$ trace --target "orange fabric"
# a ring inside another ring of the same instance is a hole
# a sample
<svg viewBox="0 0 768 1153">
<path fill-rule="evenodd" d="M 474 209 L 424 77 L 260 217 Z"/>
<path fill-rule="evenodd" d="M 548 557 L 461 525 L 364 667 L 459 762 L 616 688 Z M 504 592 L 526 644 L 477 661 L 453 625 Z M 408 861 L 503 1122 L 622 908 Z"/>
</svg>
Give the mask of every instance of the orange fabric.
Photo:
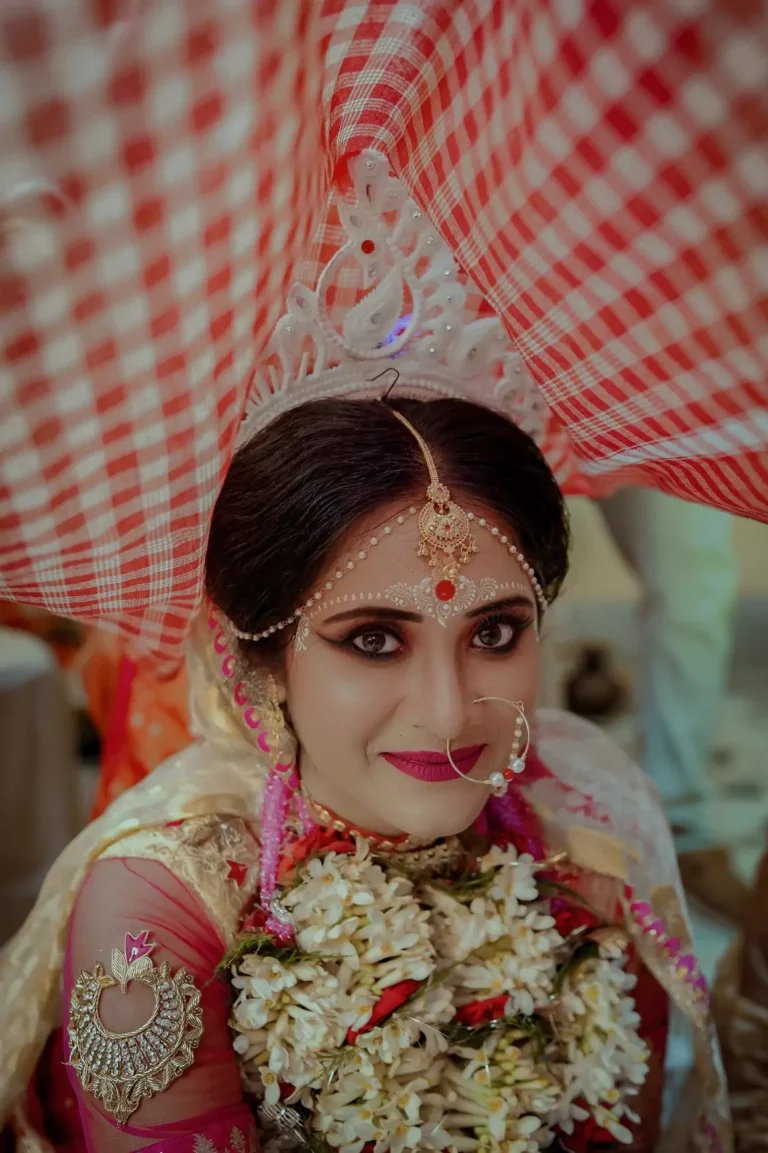
<svg viewBox="0 0 768 1153">
<path fill-rule="evenodd" d="M 148 661 L 136 666 L 127 655 L 125 643 L 118 637 L 95 630 L 89 638 L 79 661 L 79 669 L 87 700 L 89 715 L 103 742 L 100 773 L 91 814 L 92 819 L 101 814 L 111 801 L 138 782 L 162 762 L 192 742 L 188 721 L 188 687 L 186 669 L 182 666 L 170 676 L 162 676 Z"/>
</svg>

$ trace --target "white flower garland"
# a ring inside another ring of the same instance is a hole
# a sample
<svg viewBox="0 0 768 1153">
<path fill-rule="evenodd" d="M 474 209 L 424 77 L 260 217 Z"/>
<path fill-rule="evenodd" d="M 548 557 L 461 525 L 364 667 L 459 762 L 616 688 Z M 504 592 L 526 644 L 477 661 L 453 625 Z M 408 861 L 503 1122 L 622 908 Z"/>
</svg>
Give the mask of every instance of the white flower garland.
<svg viewBox="0 0 768 1153">
<path fill-rule="evenodd" d="M 621 1143 L 633 1140 L 625 1121 L 637 1120 L 628 1105 L 647 1075 L 649 1050 L 636 1031 L 639 1023 L 630 994 L 635 979 L 624 971 L 624 956 L 618 949 L 597 951 L 562 970 L 570 953 L 536 884 L 536 862 L 510 848 L 493 847 L 479 862 L 478 884 L 440 884 L 434 879 L 415 883 L 374 860 L 367 842 L 357 840 L 354 855 L 332 852 L 308 859 L 281 900 L 293 919 L 296 947 L 246 953 L 232 966 L 234 1046 L 241 1059 L 246 1086 L 260 1103 L 268 1153 L 300 1147 L 344 1153 L 397 1153 L 411 1149 L 488 1153 L 535 1153 L 590 1116 Z M 466 1006 L 500 997 L 503 1009 L 490 1024 L 473 1025 Z M 394 1010 L 370 1026 L 375 1007 L 397 986 Z"/>
</svg>

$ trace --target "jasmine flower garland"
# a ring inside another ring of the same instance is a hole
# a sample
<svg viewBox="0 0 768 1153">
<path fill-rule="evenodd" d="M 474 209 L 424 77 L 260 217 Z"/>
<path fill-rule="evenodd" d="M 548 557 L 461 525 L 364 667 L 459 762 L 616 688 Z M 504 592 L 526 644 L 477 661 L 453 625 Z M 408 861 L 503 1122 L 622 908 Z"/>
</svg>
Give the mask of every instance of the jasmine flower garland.
<svg viewBox="0 0 768 1153">
<path fill-rule="evenodd" d="M 291 916 L 293 942 L 277 942 L 262 931 L 243 939 L 227 962 L 235 995 L 231 1022 L 245 1084 L 256 1104 L 267 1153 L 304 1148 L 321 1153 L 400 1153 L 408 1149 L 487 1153 L 536 1153 L 589 1120 L 620 1144 L 633 1141 L 631 1105 L 648 1072 L 649 1050 L 638 1034 L 639 1019 L 630 995 L 635 979 L 625 971 L 626 955 L 615 939 L 602 945 L 593 918 L 565 938 L 560 933 L 536 862 L 510 845 L 492 844 L 479 857 L 464 856 L 454 868 L 408 872 L 408 862 L 377 858 L 362 839 L 312 851 L 311 838 L 295 855 L 279 900 Z"/>
</svg>

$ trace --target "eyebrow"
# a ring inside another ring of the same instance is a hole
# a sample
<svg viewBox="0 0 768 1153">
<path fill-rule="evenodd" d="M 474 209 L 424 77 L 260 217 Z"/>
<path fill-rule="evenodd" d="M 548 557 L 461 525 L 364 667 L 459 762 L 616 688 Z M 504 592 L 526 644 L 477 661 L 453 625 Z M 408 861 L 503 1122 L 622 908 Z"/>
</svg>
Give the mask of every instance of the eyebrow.
<svg viewBox="0 0 768 1153">
<path fill-rule="evenodd" d="M 509 608 L 520 607 L 528 607 L 536 609 L 536 605 L 532 597 L 522 594 L 519 594 L 484 604 L 472 610 L 466 614 L 466 619 L 473 619 L 488 614 L 489 612 L 502 611 Z"/>
<path fill-rule="evenodd" d="M 425 619 L 422 614 L 372 604 L 368 602 L 362 602 L 359 606 L 326 618 L 322 623 L 327 624 L 364 617 L 384 621 L 403 621 L 420 623 Z M 466 614 L 464 619 L 473 619 L 493 612 L 515 607 L 525 607 L 536 608 L 534 601 L 528 596 L 520 594 L 478 606 Z"/>
</svg>

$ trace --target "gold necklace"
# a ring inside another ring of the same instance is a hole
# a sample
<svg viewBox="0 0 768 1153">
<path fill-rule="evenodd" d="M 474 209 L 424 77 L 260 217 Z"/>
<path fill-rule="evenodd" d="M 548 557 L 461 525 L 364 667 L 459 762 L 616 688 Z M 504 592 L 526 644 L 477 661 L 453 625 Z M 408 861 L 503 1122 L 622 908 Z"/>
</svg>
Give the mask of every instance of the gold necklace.
<svg viewBox="0 0 768 1153">
<path fill-rule="evenodd" d="M 311 814 L 319 823 L 351 837 L 358 836 L 364 839 L 376 850 L 386 852 L 405 852 L 428 847 L 434 842 L 429 839 L 420 839 L 404 833 L 396 836 L 389 836 L 363 829 L 340 817 L 331 810 L 319 804 L 311 795 L 302 780 L 301 792 Z"/>
</svg>

